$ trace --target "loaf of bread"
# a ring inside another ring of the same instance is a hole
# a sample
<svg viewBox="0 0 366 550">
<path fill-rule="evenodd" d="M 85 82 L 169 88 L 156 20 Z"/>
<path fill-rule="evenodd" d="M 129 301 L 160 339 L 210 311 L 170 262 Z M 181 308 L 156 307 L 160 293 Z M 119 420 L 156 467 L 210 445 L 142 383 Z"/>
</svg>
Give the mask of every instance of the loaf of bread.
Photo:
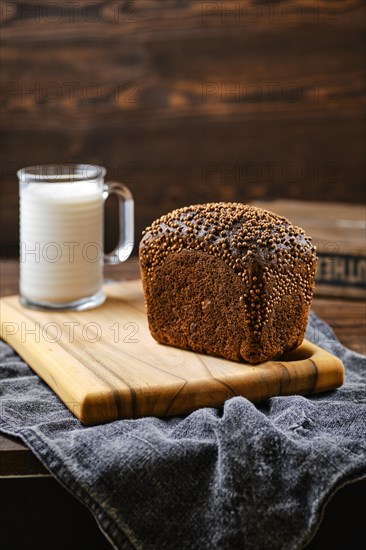
<svg viewBox="0 0 366 550">
<path fill-rule="evenodd" d="M 300 345 L 303 339 L 313 294 L 317 259 L 314 246 L 303 230 L 293 225 L 285 218 L 258 208 L 242 204 L 221 202 L 197 205 L 181 208 L 161 217 L 145 230 L 140 245 L 140 264 L 149 325 L 152 336 L 160 343 L 237 361 L 245 361 L 253 364 L 276 358 Z"/>
</svg>

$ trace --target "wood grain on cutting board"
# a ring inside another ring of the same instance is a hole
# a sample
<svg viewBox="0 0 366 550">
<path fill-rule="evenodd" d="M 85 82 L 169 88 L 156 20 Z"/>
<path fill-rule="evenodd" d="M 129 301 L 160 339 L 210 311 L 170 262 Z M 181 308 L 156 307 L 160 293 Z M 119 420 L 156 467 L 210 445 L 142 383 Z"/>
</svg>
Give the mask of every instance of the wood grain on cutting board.
<svg viewBox="0 0 366 550">
<path fill-rule="evenodd" d="M 164 416 L 183 414 L 204 406 L 221 406 L 228 398 L 240 394 L 257 403 L 275 395 L 308 394 L 336 388 L 343 383 L 343 365 L 338 359 L 315 345 L 305 341 L 302 346 L 279 361 L 273 361 L 254 366 L 199 354 L 158 344 L 151 336 L 147 324 L 141 282 L 131 281 L 106 286 L 107 300 L 103 306 L 86 312 L 43 312 L 22 308 L 18 296 L 5 297 L 0 301 L 1 315 L 1 337 L 8 342 L 57 394 L 77 417 L 86 424 L 102 423 L 121 418 L 136 418 L 149 415 Z"/>
</svg>

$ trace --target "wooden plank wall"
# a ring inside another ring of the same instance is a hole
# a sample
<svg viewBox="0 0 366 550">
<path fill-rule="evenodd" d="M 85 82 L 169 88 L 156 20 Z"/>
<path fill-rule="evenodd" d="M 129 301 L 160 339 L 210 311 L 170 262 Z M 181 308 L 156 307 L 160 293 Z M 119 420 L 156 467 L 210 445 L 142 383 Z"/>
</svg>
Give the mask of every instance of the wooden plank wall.
<svg viewBox="0 0 366 550">
<path fill-rule="evenodd" d="M 302 0 L 273 2 L 172 0 L 38 2 L 24 0 L 1 3 L 2 33 L 2 78 L 1 239 L 4 253 L 17 255 L 18 227 L 18 198 L 16 170 L 24 165 L 54 162 L 100 163 L 107 167 L 110 178 L 124 181 L 133 191 L 136 201 L 137 234 L 155 218 L 171 209 L 196 202 L 223 200 L 264 200 L 276 197 L 322 201 L 359 202 L 364 200 L 365 163 L 364 158 L 364 17 L 365 3 L 361 0 L 334 2 L 319 0 Z M 108 206 L 107 241 L 112 245 L 114 206 Z"/>
</svg>

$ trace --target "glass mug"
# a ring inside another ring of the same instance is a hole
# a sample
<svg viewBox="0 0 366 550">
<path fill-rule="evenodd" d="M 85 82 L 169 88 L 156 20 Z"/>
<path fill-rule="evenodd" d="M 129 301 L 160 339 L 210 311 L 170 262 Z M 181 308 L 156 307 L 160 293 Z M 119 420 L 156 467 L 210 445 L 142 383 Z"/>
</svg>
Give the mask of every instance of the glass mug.
<svg viewBox="0 0 366 550">
<path fill-rule="evenodd" d="M 22 304 L 30 308 L 56 310 L 83 310 L 95 307 L 103 303 L 106 298 L 102 288 L 104 264 L 119 264 L 126 260 L 131 254 L 134 244 L 134 204 L 131 192 L 124 184 L 112 182 L 104 183 L 105 168 L 96 165 L 76 164 L 55 164 L 26 167 L 17 172 L 20 188 L 20 299 Z M 120 202 L 119 213 L 120 236 L 116 249 L 106 256 L 103 251 L 104 209 L 105 199 L 112 193 L 116 194 Z"/>
</svg>

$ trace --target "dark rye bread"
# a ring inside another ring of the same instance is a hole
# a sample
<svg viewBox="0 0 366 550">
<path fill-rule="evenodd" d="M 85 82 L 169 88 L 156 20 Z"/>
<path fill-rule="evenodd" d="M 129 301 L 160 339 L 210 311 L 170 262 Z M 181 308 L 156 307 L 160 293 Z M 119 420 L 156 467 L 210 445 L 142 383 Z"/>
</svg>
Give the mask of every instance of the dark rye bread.
<svg viewBox="0 0 366 550">
<path fill-rule="evenodd" d="M 161 217 L 145 230 L 140 246 L 140 264 L 150 330 L 154 338 L 161 343 L 234 360 L 245 360 L 253 364 L 278 357 L 300 345 L 303 340 L 312 298 L 317 260 L 314 247 L 302 229 L 292 225 L 287 219 L 265 210 L 237 203 L 211 203 L 181 208 Z"/>
</svg>

